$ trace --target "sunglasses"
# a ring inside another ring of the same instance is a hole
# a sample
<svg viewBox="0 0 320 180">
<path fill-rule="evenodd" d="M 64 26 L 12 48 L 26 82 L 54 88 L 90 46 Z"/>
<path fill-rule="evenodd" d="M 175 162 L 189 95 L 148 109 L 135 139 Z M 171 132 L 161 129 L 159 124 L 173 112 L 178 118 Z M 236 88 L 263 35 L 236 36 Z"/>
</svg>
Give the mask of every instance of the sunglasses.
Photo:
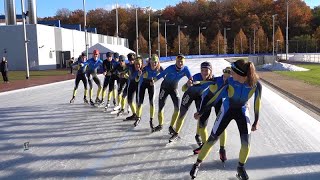
<svg viewBox="0 0 320 180">
<path fill-rule="evenodd" d="M 225 73 L 230 74 L 231 72 L 231 70 L 229 69 L 223 69 L 223 73 Z"/>
<path fill-rule="evenodd" d="M 96 55 L 100 55 L 98 54 L 93 54 Z"/>
</svg>

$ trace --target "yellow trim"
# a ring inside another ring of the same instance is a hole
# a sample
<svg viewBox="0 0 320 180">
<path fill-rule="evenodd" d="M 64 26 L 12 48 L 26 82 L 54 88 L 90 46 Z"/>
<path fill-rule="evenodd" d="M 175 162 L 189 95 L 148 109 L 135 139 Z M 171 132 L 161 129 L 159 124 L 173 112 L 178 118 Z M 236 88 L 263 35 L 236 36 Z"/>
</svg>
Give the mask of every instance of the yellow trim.
<svg viewBox="0 0 320 180">
<path fill-rule="evenodd" d="M 158 117 L 159 125 L 163 125 L 164 121 L 163 123 L 164 119 L 163 121 L 164 117 L 164 113 L 163 110 L 158 113 Z"/>
<path fill-rule="evenodd" d="M 174 113 L 173 113 L 170 125 L 171 126 L 173 127 L 175 124 L 179 115 L 179 110 L 174 110 Z"/>
<path fill-rule="evenodd" d="M 152 105 L 150 105 L 150 118 L 154 118 L 155 107 Z"/>
<path fill-rule="evenodd" d="M 212 84 L 214 85 L 210 85 L 209 88 L 212 93 L 215 93 L 218 89 L 218 88 L 217 84 Z"/>
<path fill-rule="evenodd" d="M 228 87 L 228 96 L 229 98 L 233 97 L 235 89 L 234 91 L 234 89 L 230 84 Z"/>
<path fill-rule="evenodd" d="M 75 88 L 73 91 L 73 95 L 75 98 L 77 91 Z"/>
<path fill-rule="evenodd" d="M 226 144 L 227 135 L 227 131 L 225 129 L 220 136 L 220 146 L 223 146 L 223 148 Z"/>
</svg>

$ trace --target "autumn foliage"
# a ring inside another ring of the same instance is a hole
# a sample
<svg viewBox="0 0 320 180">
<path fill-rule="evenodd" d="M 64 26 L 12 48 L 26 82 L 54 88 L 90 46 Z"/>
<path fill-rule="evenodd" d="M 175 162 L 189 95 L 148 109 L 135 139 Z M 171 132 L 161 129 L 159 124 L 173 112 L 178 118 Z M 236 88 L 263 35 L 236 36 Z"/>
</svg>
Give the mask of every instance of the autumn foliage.
<svg viewBox="0 0 320 180">
<path fill-rule="evenodd" d="M 256 53 L 271 52 L 272 48 L 272 35 L 273 27 L 272 14 L 278 14 L 275 19 L 275 43 L 278 43 L 279 48 L 285 48 L 286 10 L 286 0 L 218 0 L 214 1 L 204 0 L 197 0 L 195 1 L 183 1 L 174 6 L 167 6 L 162 12 L 151 10 L 151 35 L 152 51 L 154 54 L 158 47 L 157 21 L 160 13 L 160 32 L 161 36 L 160 41 L 160 51 L 162 56 L 165 56 L 164 20 L 169 20 L 168 24 L 176 24 L 167 27 L 168 55 L 175 55 L 178 51 L 178 36 L 177 25 L 187 25 L 187 28 L 181 31 L 181 52 L 185 54 L 199 54 L 199 26 L 207 28 L 201 31 L 200 39 L 201 41 L 201 54 L 215 53 L 224 54 L 224 28 L 231 28 L 226 32 L 227 46 L 227 53 L 253 53 L 254 49 Z M 302 0 L 289 0 L 289 39 L 293 39 L 293 37 L 309 37 L 320 43 L 320 7 L 316 7 L 312 9 Z M 87 12 L 87 23 L 88 27 L 96 27 L 99 34 L 111 35 L 115 35 L 116 29 L 116 17 L 115 9 L 109 10 L 99 8 Z M 135 49 L 136 31 L 136 8 L 118 8 L 119 20 L 119 37 L 129 38 L 129 45 L 131 49 Z M 144 53 L 148 53 L 148 30 L 149 24 L 148 20 L 149 12 L 147 9 L 138 8 L 139 36 L 139 52 Z M 65 8 L 57 11 L 56 16 L 43 18 L 42 20 L 47 20 L 60 19 L 63 24 L 84 24 L 83 15 L 83 10 L 77 10 L 71 11 Z"/>
</svg>

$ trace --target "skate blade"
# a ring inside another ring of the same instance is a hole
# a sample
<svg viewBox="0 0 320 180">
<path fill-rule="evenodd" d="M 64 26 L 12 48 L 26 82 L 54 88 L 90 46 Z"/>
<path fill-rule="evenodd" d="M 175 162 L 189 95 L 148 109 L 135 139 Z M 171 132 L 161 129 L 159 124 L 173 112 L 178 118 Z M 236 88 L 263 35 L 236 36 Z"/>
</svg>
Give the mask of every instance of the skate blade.
<svg viewBox="0 0 320 180">
<path fill-rule="evenodd" d="M 240 175 L 238 174 L 236 174 L 236 177 L 240 180 L 244 180 L 246 179 L 242 179 Z"/>
<path fill-rule="evenodd" d="M 118 116 L 119 111 L 117 110 L 115 111 L 111 111 L 110 114 L 117 114 L 118 117 L 119 115 Z"/>
</svg>

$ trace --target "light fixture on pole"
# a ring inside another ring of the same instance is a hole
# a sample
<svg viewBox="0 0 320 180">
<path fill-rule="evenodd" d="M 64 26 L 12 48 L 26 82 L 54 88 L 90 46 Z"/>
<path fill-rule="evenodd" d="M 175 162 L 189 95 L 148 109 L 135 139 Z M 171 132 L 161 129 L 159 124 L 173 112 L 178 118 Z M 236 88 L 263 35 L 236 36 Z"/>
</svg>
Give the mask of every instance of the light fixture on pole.
<svg viewBox="0 0 320 180">
<path fill-rule="evenodd" d="M 287 12 L 286 16 L 287 20 L 286 18 L 286 60 L 288 60 L 288 47 L 289 49 L 288 44 L 289 46 L 288 37 L 288 27 L 289 29 L 288 25 L 288 21 L 289 7 L 289 0 L 286 0 L 286 5 L 287 9 L 285 10 L 287 10 L 286 14 Z"/>
<path fill-rule="evenodd" d="M 208 27 L 203 27 L 199 26 L 199 35 L 198 40 L 199 38 L 198 42 L 199 42 L 198 48 L 199 46 L 199 55 L 201 55 L 201 36 L 200 38 L 201 34 L 201 30 L 204 30 Z"/>
<path fill-rule="evenodd" d="M 158 14 L 158 56 L 160 59 L 160 18 L 161 14 Z"/>
<path fill-rule="evenodd" d="M 118 2 L 117 0 L 116 7 L 116 32 L 117 46 L 119 43 L 119 24 L 118 9 Z"/>
<path fill-rule="evenodd" d="M 29 70 L 28 55 L 28 44 L 29 40 L 27 40 L 26 28 L 26 24 L 25 23 L 27 14 L 25 12 L 25 4 L 24 0 L 21 0 L 22 17 L 23 23 L 23 27 L 24 41 L 25 51 L 26 67 L 26 79 L 29 79 Z"/>
<path fill-rule="evenodd" d="M 148 41 L 149 47 L 148 45 L 149 49 L 149 58 L 151 58 L 151 16 L 150 15 L 151 11 L 151 7 L 147 7 L 149 11 L 148 10 L 149 20 L 149 25 L 148 29 L 149 29 Z"/>
<path fill-rule="evenodd" d="M 138 32 L 138 8 L 136 8 L 136 56 L 138 56 L 139 50 L 138 52 L 139 45 L 139 41 L 138 43 L 139 39 L 138 35 L 139 37 Z"/>
<path fill-rule="evenodd" d="M 274 39 L 275 39 L 274 35 L 275 37 L 274 33 L 275 35 L 275 18 L 277 15 L 278 14 L 274 14 L 273 16 L 272 14 L 273 24 L 273 39 L 272 37 L 273 45 L 273 49 L 272 53 L 274 57 L 275 45 L 275 43 L 274 45 L 275 41 Z"/>
<path fill-rule="evenodd" d="M 87 32 L 86 17 L 86 14 L 85 3 L 86 5 L 85 0 L 83 0 L 83 4 L 84 18 L 84 26 L 85 38 L 85 42 L 86 56 L 88 59 L 88 47 Z"/>
<path fill-rule="evenodd" d="M 184 28 L 184 29 L 188 27 L 186 26 L 182 26 L 182 28 L 179 24 L 178 26 L 178 54 L 181 54 L 181 52 L 180 48 L 181 50 L 180 45 L 180 29 L 183 28 Z"/>
<path fill-rule="evenodd" d="M 256 43 L 256 37 L 255 39 L 256 33 L 256 28 L 254 28 L 254 33 L 253 46 L 253 54 L 256 54 L 256 49 L 255 51 Z"/>
<path fill-rule="evenodd" d="M 226 31 L 231 30 L 231 28 L 224 28 L 224 53 L 227 54 L 227 44 Z"/>
<path fill-rule="evenodd" d="M 165 54 L 167 58 L 167 22 L 169 22 L 169 20 L 164 20 L 165 24 L 165 29 L 164 34 L 165 32 Z"/>
</svg>

